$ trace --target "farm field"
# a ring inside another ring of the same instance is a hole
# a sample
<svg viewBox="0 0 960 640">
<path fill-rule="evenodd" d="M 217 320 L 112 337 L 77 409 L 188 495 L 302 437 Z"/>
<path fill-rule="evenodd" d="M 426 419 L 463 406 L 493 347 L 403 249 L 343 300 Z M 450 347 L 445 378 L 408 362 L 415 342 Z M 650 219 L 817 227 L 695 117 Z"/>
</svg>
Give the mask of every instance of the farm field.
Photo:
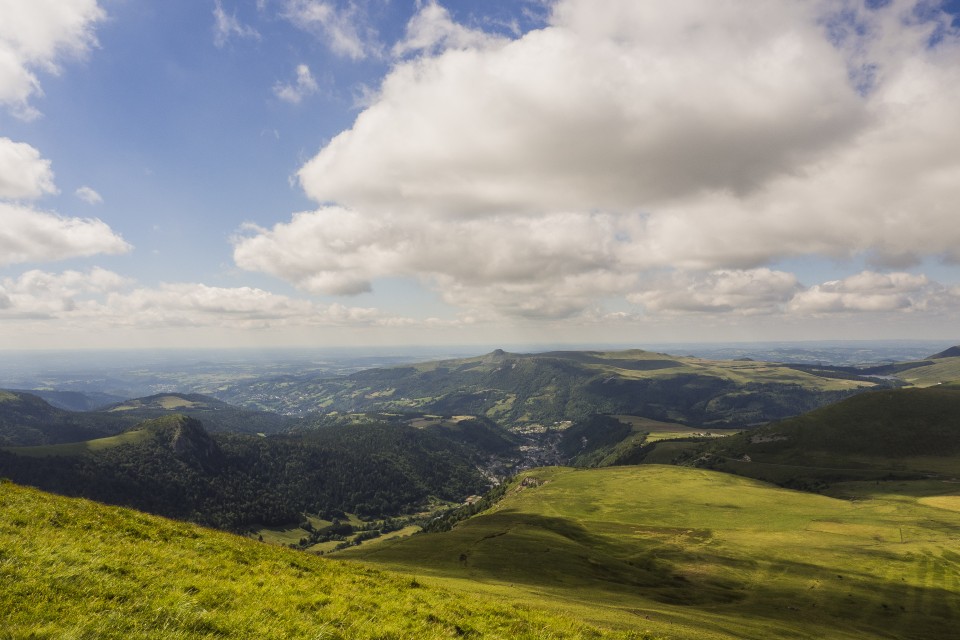
<svg viewBox="0 0 960 640">
<path fill-rule="evenodd" d="M 699 469 L 647 465 L 584 470 L 553 468 L 528 471 L 494 508 L 444 533 L 421 535 L 367 549 L 360 547 L 336 556 L 431 578 L 439 585 L 468 592 L 481 592 L 569 612 L 594 624 L 646 629 L 673 638 L 947 638 L 952 637 L 960 608 L 960 513 L 956 509 L 960 486 L 940 481 L 844 483 L 833 487 L 834 497 L 791 491 L 746 478 Z"/>
<path fill-rule="evenodd" d="M 739 433 L 741 429 L 724 429 L 692 427 L 685 425 L 654 420 L 637 416 L 625 415 L 614 415 L 617 419 L 631 426 L 634 432 L 647 432 L 645 443 L 652 443 L 667 439 L 694 437 L 722 437 Z"/>
</svg>

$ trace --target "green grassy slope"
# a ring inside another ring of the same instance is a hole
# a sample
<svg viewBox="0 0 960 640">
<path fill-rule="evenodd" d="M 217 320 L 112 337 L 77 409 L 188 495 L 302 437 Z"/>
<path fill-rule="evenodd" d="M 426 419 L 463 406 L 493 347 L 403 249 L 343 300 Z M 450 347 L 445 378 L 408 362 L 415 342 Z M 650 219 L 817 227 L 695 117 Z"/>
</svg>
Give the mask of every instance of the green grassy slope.
<svg viewBox="0 0 960 640">
<path fill-rule="evenodd" d="M 797 486 L 818 482 L 829 483 L 850 479 L 877 479 L 893 475 L 905 478 L 939 474 L 948 478 L 960 474 L 960 388 L 943 385 L 937 387 L 877 391 L 859 395 L 810 413 L 712 443 L 707 448 L 711 454 L 700 461 L 715 468 L 781 483 L 792 482 Z"/>
<path fill-rule="evenodd" d="M 450 588 L 516 597 L 573 613 L 593 623 L 635 625 L 677 638 L 894 638 L 929 639 L 954 637 L 960 610 L 960 557 L 955 548 L 960 535 L 960 511 L 938 507 L 885 484 L 858 487 L 858 502 L 785 490 L 737 476 L 689 468 L 644 466 L 595 469 L 549 469 L 532 471 L 494 509 L 461 523 L 447 533 L 422 535 L 364 550 L 362 546 L 341 556 L 407 572 L 434 576 Z M 920 493 L 957 493 L 956 485 L 937 484 Z"/>
<path fill-rule="evenodd" d="M 141 428 L 124 432 L 118 435 L 77 442 L 48 445 L 40 445 L 8 448 L 7 450 L 20 456 L 40 458 L 59 456 L 71 457 L 94 452 L 108 450 L 122 445 L 142 443 L 153 436 L 150 430 Z"/>
<path fill-rule="evenodd" d="M 929 364 L 905 370 L 895 375 L 905 382 L 914 386 L 921 387 L 935 386 L 944 383 L 960 381 L 960 357 L 947 357 L 934 360 Z"/>
<path fill-rule="evenodd" d="M 585 625 L 568 616 L 542 611 L 513 599 L 502 601 L 453 593 L 422 580 L 334 562 L 202 528 L 77 499 L 67 499 L 0 482 L 0 638 L 67 638 L 184 640 L 198 638 L 318 639 L 337 640 L 371 639 L 494 638 L 641 638 L 646 636 L 609 631 Z"/>
</svg>

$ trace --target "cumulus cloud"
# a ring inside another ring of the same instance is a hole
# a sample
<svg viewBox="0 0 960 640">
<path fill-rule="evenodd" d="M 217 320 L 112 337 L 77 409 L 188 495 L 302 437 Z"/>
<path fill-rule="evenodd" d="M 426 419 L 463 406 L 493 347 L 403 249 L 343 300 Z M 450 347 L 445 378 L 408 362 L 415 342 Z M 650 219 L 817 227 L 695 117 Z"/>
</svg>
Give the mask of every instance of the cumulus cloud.
<svg viewBox="0 0 960 640">
<path fill-rule="evenodd" d="M 0 137 L 0 198 L 9 199 L 34 199 L 46 194 L 52 194 L 57 192 L 53 179 L 54 177 L 50 161 L 41 157 L 40 152 L 29 144 L 14 141 L 5 137 Z"/>
<path fill-rule="evenodd" d="M 792 297 L 800 291 L 801 286 L 794 274 L 762 268 L 760 269 L 731 271 L 721 270 L 702 274 L 676 273 L 649 282 L 647 290 L 628 295 L 628 301 L 642 305 L 650 312 L 685 313 L 738 313 L 746 315 L 779 312 Z"/>
<path fill-rule="evenodd" d="M 102 196 L 96 191 L 90 187 L 86 186 L 82 186 L 75 191 L 75 195 L 80 199 L 89 204 L 93 205 L 102 204 L 103 200 Z"/>
<path fill-rule="evenodd" d="M 318 91 L 318 85 L 307 64 L 299 64 L 296 69 L 296 81 L 292 84 L 277 83 L 274 87 L 274 92 L 277 97 L 292 104 L 299 104 L 303 98 Z"/>
<path fill-rule="evenodd" d="M 297 27 L 321 37 L 334 54 L 356 60 L 364 59 L 372 55 L 379 55 L 380 47 L 375 29 L 370 26 L 362 3 L 351 1 L 339 7 L 336 2 L 324 0 L 286 0 L 283 15 Z"/>
<path fill-rule="evenodd" d="M 315 199 L 375 210 L 385 208 L 443 211 L 448 215 L 477 215 L 495 211 L 532 212 L 561 208 L 636 210 L 704 191 L 750 192 L 772 176 L 797 170 L 803 162 L 849 138 L 867 118 L 839 51 L 825 39 L 806 3 L 777 2 L 754 5 L 682 0 L 665 11 L 656 3 L 610 2 L 614 18 L 598 18 L 592 8 L 573 15 L 558 10 L 553 26 L 486 49 L 455 49 L 400 65 L 385 79 L 378 101 L 361 114 L 352 128 L 339 135 L 298 173 L 306 193 Z"/>
<path fill-rule="evenodd" d="M 131 246 L 99 219 L 65 217 L 16 204 L 0 202 L 0 266 L 29 262 L 46 262 L 78 257 L 85 257 L 97 254 L 123 254 L 131 250 Z"/>
<path fill-rule="evenodd" d="M 448 48 L 481 48 L 494 44 L 501 43 L 500 39 L 480 30 L 470 29 L 454 22 L 446 9 L 433 0 L 423 5 L 408 23 L 404 39 L 396 44 L 393 49 L 394 55 L 401 56 L 419 52 L 433 53 Z"/>
<path fill-rule="evenodd" d="M 382 314 L 375 309 L 340 305 L 320 305 L 308 300 L 293 298 L 250 287 L 213 287 L 198 283 L 172 283 L 151 287 L 137 287 L 133 281 L 110 271 L 96 267 L 86 272 L 70 270 L 58 273 L 31 270 L 16 278 L 8 277 L 0 281 L 0 319 L 55 319 L 92 328 L 115 326 L 145 327 L 218 327 L 233 329 L 251 329 L 290 326 L 333 326 L 394 325 L 404 320 Z"/>
<path fill-rule="evenodd" d="M 128 285 L 130 281 L 115 273 L 98 267 L 85 272 L 70 270 L 59 273 L 54 273 L 37 270 L 29 270 L 16 278 L 8 277 L 0 281 L 0 296 L 7 301 L 0 311 L 0 318 L 51 318 L 65 312 L 75 312 L 91 295 L 102 294 L 118 290 Z"/>
<path fill-rule="evenodd" d="M 221 0 L 215 0 L 215 4 L 213 12 L 214 18 L 214 25 L 213 29 L 214 37 L 214 44 L 219 48 L 224 47 L 229 40 L 234 37 L 260 40 L 260 35 L 258 31 L 252 27 L 241 23 L 235 14 L 229 14 L 224 10 Z"/>
<path fill-rule="evenodd" d="M 554 5 L 548 26 L 511 40 L 457 26 L 437 3 L 424 4 L 394 52 L 420 54 L 398 62 L 353 125 L 330 141 L 297 174 L 304 191 L 322 206 L 269 228 L 249 228 L 234 242 L 237 265 L 277 275 L 308 291 L 347 294 L 370 290 L 376 278 L 401 275 L 429 282 L 447 302 L 468 308 L 490 303 L 504 313 L 560 316 L 585 311 L 604 296 L 627 296 L 651 311 L 770 309 L 788 304 L 797 284 L 792 276 L 768 269 L 779 258 L 798 256 L 867 257 L 876 267 L 902 268 L 932 255 L 960 262 L 960 109 L 960 34 L 933 3 L 901 0 L 886 3 L 677 0 L 650 2 L 610 0 L 601 12 L 588 0 L 561 0 Z M 666 270 L 691 299 L 685 303 L 655 286 Z M 301 0 L 291 3 L 330 16 L 328 3 Z"/>
<path fill-rule="evenodd" d="M 557 316 L 571 314 L 597 294 L 620 291 L 634 283 L 634 276 L 618 273 L 615 219 L 602 213 L 591 216 L 557 213 L 539 217 L 494 217 L 469 220 L 453 226 L 388 215 L 370 221 L 354 210 L 330 207 L 313 212 L 298 213 L 290 223 L 281 223 L 268 230 L 250 225 L 235 239 L 234 258 L 240 268 L 271 273 L 313 293 L 354 294 L 372 290 L 372 280 L 385 274 L 423 278 L 438 288 L 449 303 L 472 308 L 515 309 L 523 315 Z"/>
<path fill-rule="evenodd" d="M 41 93 L 37 72 L 57 73 L 63 58 L 81 56 L 96 44 L 94 26 L 105 18 L 105 13 L 98 5 L 97 0 L 71 0 L 67 2 L 60 0 L 0 0 L 0 59 L 0 104 L 9 108 L 15 116 L 29 120 L 40 114 L 29 102 L 32 97 Z"/>
<path fill-rule="evenodd" d="M 842 280 L 827 282 L 797 294 L 789 303 L 790 311 L 809 314 L 854 312 L 922 311 L 941 306 L 950 295 L 947 288 L 940 284 L 930 281 L 926 276 L 899 272 L 885 274 L 865 271 Z"/>
</svg>

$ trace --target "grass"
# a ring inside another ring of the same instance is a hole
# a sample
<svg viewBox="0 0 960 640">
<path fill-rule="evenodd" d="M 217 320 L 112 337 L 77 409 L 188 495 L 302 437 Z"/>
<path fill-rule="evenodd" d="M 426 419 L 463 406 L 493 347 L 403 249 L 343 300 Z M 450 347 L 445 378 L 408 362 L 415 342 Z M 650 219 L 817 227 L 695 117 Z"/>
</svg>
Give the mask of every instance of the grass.
<svg viewBox="0 0 960 640">
<path fill-rule="evenodd" d="M 623 368 L 617 366 L 617 356 L 622 358 L 623 354 L 614 353 L 601 355 L 604 360 L 587 366 L 598 371 L 616 375 L 628 379 L 641 379 L 670 377 L 682 374 L 694 374 L 715 377 L 741 384 L 795 384 L 811 390 L 824 391 L 852 390 L 875 386 L 868 382 L 822 377 L 780 365 L 766 362 L 714 361 L 691 357 L 676 357 L 644 352 L 639 352 L 634 356 L 641 360 L 657 360 L 672 361 L 675 365 L 671 367 L 645 369 Z"/>
<path fill-rule="evenodd" d="M 942 383 L 960 380 L 960 357 L 933 360 L 933 364 L 907 370 L 897 374 L 897 377 L 916 387 L 928 387 L 938 385 Z"/>
<path fill-rule="evenodd" d="M 672 439 L 690 437 L 721 437 L 738 433 L 742 431 L 741 429 L 718 429 L 699 427 L 691 427 L 677 423 L 665 422 L 643 417 L 627 415 L 614 415 L 617 419 L 631 426 L 634 432 L 643 432 L 647 434 L 645 442 L 650 443 L 656 442 L 666 439 Z"/>
<path fill-rule="evenodd" d="M 704 470 L 653 465 L 582 470 L 562 469 L 533 470 L 540 486 L 516 486 L 494 509 L 458 525 L 450 532 L 420 536 L 337 555 L 419 575 L 428 574 L 450 589 L 515 598 L 576 615 L 593 624 L 643 628 L 675 638 L 896 638 L 924 640 L 954 637 L 960 606 L 960 512 L 941 506 L 957 504 L 960 485 L 929 481 L 918 483 L 875 481 L 837 485 L 835 497 L 790 491 L 741 477 Z"/>
<path fill-rule="evenodd" d="M 297 638 L 338 640 L 434 639 L 456 637 L 523 639 L 649 638 L 646 634 L 611 630 L 586 624 L 572 616 L 539 609 L 516 598 L 503 599 L 459 593 L 442 588 L 432 581 L 329 560 L 190 525 L 76 499 L 58 497 L 4 482 L 0 491 L 0 639 L 118 639 Z"/>
<path fill-rule="evenodd" d="M 21 456 L 32 457 L 46 457 L 57 456 L 74 457 L 90 452 L 100 451 L 127 444 L 133 444 L 142 442 L 152 437 L 153 432 L 148 429 L 136 429 L 113 436 L 72 443 L 50 445 L 4 448 L 6 450 Z"/>
<path fill-rule="evenodd" d="M 148 403 L 140 399 L 133 400 L 116 406 L 109 410 L 113 412 L 118 412 L 142 409 L 144 408 L 153 407 L 169 410 L 196 407 L 198 403 L 176 395 L 168 395 L 164 396 L 152 397 Z"/>
</svg>

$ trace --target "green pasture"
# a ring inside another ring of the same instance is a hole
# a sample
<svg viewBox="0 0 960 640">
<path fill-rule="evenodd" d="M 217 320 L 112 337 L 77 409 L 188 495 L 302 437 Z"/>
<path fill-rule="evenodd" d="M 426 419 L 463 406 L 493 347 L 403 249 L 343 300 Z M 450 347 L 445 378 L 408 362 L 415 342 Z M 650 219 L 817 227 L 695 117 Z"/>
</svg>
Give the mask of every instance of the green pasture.
<svg viewBox="0 0 960 640">
<path fill-rule="evenodd" d="M 142 442 L 152 437 L 153 432 L 147 429 L 136 429 L 113 436 L 74 443 L 69 443 L 50 445 L 5 448 L 5 450 L 21 456 L 32 457 L 42 457 L 61 456 L 70 457 L 82 455 L 85 453 L 105 450 L 126 444 L 133 444 Z"/>
<path fill-rule="evenodd" d="M 545 469 L 528 472 L 527 487 L 518 482 L 496 507 L 441 534 L 425 534 L 367 549 L 360 547 L 337 556 L 434 579 L 438 585 L 467 592 L 479 592 L 572 613 L 593 624 L 646 629 L 674 638 L 770 639 L 774 638 L 896 638 L 924 640 L 955 637 L 960 611 L 960 511 L 955 510 L 960 484 L 928 481 L 923 486 L 874 480 L 837 488 L 851 494 L 841 498 L 791 491 L 742 477 L 698 469 L 648 465 L 594 469 Z"/>
<path fill-rule="evenodd" d="M 647 433 L 646 442 L 651 443 L 666 439 L 693 437 L 721 437 L 738 433 L 743 430 L 737 429 L 718 429 L 702 427 L 691 427 L 678 423 L 665 422 L 639 416 L 623 415 L 614 415 L 617 419 L 631 426 L 635 432 L 641 431 Z"/>
<path fill-rule="evenodd" d="M 628 379 L 642 379 L 675 376 L 681 374 L 692 374 L 716 377 L 740 384 L 792 384 L 816 391 L 834 391 L 851 390 L 876 386 L 870 382 L 821 377 L 774 363 L 738 361 L 715 361 L 689 357 L 676 357 L 639 351 L 635 356 L 638 361 L 661 361 L 672 366 L 635 368 L 636 361 L 625 360 L 623 353 L 604 354 L 608 360 L 587 364 L 587 368 Z"/>
<path fill-rule="evenodd" d="M 960 380 L 960 358 L 955 357 L 933 360 L 933 364 L 906 370 L 895 375 L 909 384 L 919 387 L 928 387 Z"/>
</svg>

